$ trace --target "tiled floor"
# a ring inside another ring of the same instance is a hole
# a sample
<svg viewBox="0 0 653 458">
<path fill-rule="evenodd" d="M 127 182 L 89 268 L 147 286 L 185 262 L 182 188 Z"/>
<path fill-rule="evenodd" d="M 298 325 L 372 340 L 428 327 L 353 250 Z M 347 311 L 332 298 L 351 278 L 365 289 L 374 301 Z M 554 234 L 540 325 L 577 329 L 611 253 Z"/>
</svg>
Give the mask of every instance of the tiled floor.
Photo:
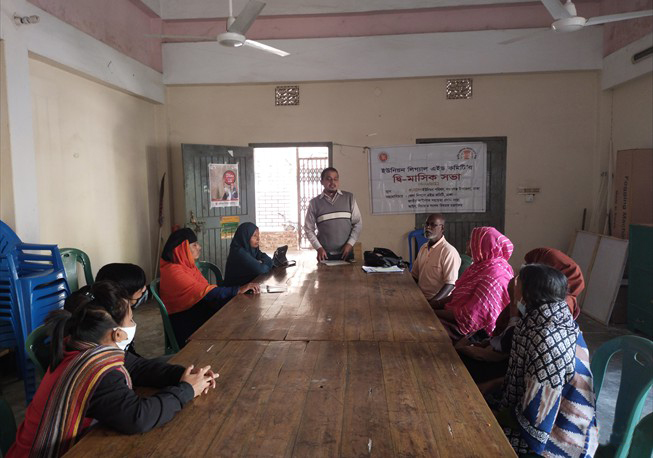
<svg viewBox="0 0 653 458">
<path fill-rule="evenodd" d="M 134 318 L 138 325 L 135 341 L 137 350 L 143 357 L 155 357 L 163 354 L 163 334 L 161 320 L 157 307 L 152 301 L 141 306 L 135 311 Z M 601 392 L 597 415 L 599 421 L 601 442 L 607 442 L 612 426 L 613 416 L 620 378 L 620 358 L 616 357 L 610 364 Z M 22 421 L 24 414 L 24 397 L 22 381 L 17 378 L 15 367 L 10 356 L 0 357 L 0 368 L 2 372 L 0 379 L 3 395 L 11 404 L 18 422 Z M 630 333 L 624 325 L 605 326 L 585 316 L 581 315 L 578 320 L 591 354 L 603 343 L 616 337 Z M 653 392 L 649 392 L 644 414 L 653 411 Z"/>
</svg>

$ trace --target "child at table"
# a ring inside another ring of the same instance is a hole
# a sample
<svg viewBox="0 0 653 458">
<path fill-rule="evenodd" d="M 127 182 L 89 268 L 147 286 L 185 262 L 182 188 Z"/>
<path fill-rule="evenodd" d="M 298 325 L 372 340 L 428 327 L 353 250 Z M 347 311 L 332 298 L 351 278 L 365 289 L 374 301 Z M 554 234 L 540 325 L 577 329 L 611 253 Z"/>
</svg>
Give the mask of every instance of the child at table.
<svg viewBox="0 0 653 458">
<path fill-rule="evenodd" d="M 7 458 L 34 456 L 58 457 L 66 453 L 80 438 L 95 420 L 124 434 L 142 433 L 168 422 L 186 403 L 215 386 L 215 376 L 209 366 L 197 369 L 144 360 L 123 351 L 135 335 L 136 325 L 133 321 L 127 293 L 114 282 L 96 282 L 88 293 L 74 293 L 67 300 L 73 313 L 63 310 L 53 311 L 45 322 L 52 329 L 51 359 L 49 367 L 32 401 L 26 410 L 25 419 L 18 429 L 16 440 L 8 452 Z M 140 397 L 132 390 L 132 384 L 163 388 L 155 394 L 147 397 Z M 126 366 L 126 358 L 130 359 L 130 370 Z"/>
</svg>

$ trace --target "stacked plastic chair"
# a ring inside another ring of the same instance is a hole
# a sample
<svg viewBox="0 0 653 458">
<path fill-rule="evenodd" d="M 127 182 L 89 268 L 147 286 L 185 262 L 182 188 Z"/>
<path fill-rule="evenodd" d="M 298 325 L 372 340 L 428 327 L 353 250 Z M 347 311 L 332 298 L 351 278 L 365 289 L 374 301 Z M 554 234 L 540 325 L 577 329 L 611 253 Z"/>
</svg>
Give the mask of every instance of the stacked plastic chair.
<svg viewBox="0 0 653 458">
<path fill-rule="evenodd" d="M 4 222 L 0 221 L 0 348 L 16 348 L 17 344 L 16 335 L 14 330 L 16 321 L 20 318 L 15 316 L 14 309 L 15 300 L 14 293 L 11 288 L 11 284 L 9 272 L 9 265 L 7 259 L 7 254 L 12 251 L 15 245 L 21 242 L 17 235 Z"/>
<path fill-rule="evenodd" d="M 24 382 L 26 401 L 29 402 L 36 390 L 35 367 L 26 354 L 25 343 L 30 333 L 44 322 L 45 318 L 50 311 L 62 308 L 65 300 L 70 293 L 66 280 L 64 268 L 57 245 L 23 244 L 9 227 L 2 223 L 0 230 L 3 235 L 0 243 L 6 246 L 0 257 L 0 306 L 1 330 L 8 333 L 9 328 L 5 323 L 10 325 L 12 336 L 3 338 L 2 345 L 15 348 L 17 353 L 19 369 Z"/>
</svg>

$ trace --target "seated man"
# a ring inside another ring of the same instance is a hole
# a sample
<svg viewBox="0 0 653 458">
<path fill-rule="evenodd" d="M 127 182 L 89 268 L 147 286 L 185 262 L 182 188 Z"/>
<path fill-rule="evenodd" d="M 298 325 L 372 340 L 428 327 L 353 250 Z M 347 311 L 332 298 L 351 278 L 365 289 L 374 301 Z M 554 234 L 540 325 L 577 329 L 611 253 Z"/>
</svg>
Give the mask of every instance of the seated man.
<svg viewBox="0 0 653 458">
<path fill-rule="evenodd" d="M 450 294 L 458 277 L 458 273 L 461 263 L 461 258 L 456 249 L 446 241 L 444 236 L 445 224 L 445 217 L 441 214 L 433 214 L 428 217 L 424 227 L 424 235 L 429 241 L 421 247 L 413 264 L 412 273 L 413 277 L 431 306 L 435 308 L 442 308 L 441 301 Z"/>
</svg>

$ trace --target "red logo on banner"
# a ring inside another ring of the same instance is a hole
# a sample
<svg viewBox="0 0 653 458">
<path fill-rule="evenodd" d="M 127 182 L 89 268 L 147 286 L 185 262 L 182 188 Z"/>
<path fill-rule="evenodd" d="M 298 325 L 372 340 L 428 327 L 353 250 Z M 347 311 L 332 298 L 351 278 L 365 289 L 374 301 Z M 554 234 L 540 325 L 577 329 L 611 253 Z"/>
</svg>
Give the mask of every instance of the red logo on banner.
<svg viewBox="0 0 653 458">
<path fill-rule="evenodd" d="M 378 159 L 382 162 L 383 162 L 387 161 L 388 157 L 388 156 L 386 152 L 381 152 L 380 154 L 379 152 Z"/>
<path fill-rule="evenodd" d="M 226 184 L 230 185 L 234 184 L 236 180 L 236 176 L 234 172 L 232 171 L 226 171 L 223 175 L 223 180 Z"/>
<path fill-rule="evenodd" d="M 458 159 L 461 160 L 467 160 L 476 159 L 477 155 L 477 153 L 471 148 L 468 147 L 461 149 L 458 154 Z"/>
</svg>

